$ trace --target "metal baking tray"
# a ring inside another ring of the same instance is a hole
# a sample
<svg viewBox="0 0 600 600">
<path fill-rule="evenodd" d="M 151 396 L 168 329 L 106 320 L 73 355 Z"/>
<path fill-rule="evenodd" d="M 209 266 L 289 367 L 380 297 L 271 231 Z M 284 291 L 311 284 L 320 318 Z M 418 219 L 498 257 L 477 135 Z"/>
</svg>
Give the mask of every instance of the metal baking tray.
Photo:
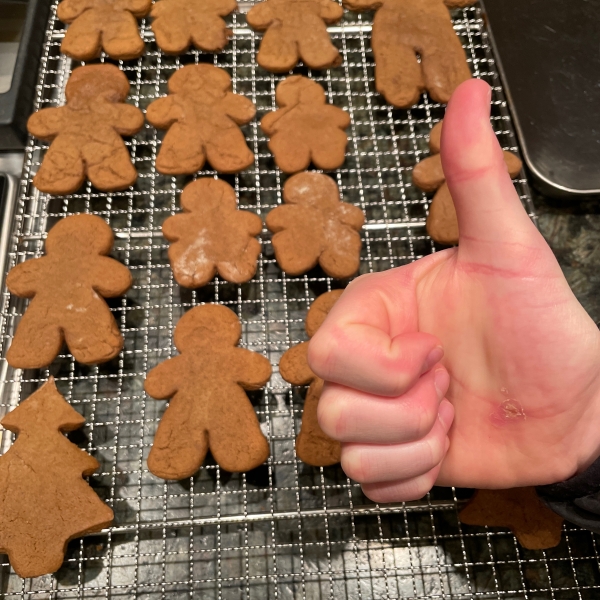
<svg viewBox="0 0 600 600">
<path fill-rule="evenodd" d="M 509 102 L 522 153 L 534 182 L 541 192 L 550 196 L 571 200 L 587 196 L 600 196 L 600 52 L 598 46 L 598 33 L 600 29 L 600 0 L 571 0 L 567 5 L 561 0 L 482 0 L 498 65 Z"/>
<path fill-rule="evenodd" d="M 562 545 L 550 551 L 524 551 L 508 531 L 462 526 L 456 515 L 467 490 L 436 489 L 421 501 L 382 507 L 368 501 L 339 467 L 311 468 L 297 459 L 294 452 L 305 390 L 284 383 L 276 367 L 288 347 L 306 339 L 303 320 L 314 297 L 340 284 L 316 269 L 301 277 L 286 277 L 276 265 L 268 231 L 261 233 L 263 249 L 255 279 L 240 286 L 217 280 L 197 291 L 183 290 L 174 282 L 160 228 L 164 219 L 178 211 L 180 190 L 191 178 L 161 176 L 152 167 L 163 135 L 148 125 L 127 143 L 140 177 L 134 188 L 113 194 L 100 193 L 88 185 L 72 196 L 54 197 L 39 193 L 30 183 L 48 146 L 28 140 L 24 171 L 14 202 L 8 204 L 7 267 L 42 254 L 45 234 L 56 220 L 73 213 L 90 212 L 105 218 L 116 234 L 113 256 L 132 269 L 134 284 L 125 297 L 110 302 L 125 337 L 125 348 L 113 362 L 95 367 L 79 366 L 67 353 L 42 371 L 19 371 L 0 361 L 0 413 L 10 410 L 52 374 L 65 397 L 88 420 L 85 427 L 70 438 L 100 461 L 100 470 L 90 478 L 91 485 L 115 511 L 115 525 L 102 533 L 71 541 L 63 567 L 56 574 L 24 581 L 13 573 L 5 556 L 0 558 L 0 594 L 7 599 L 142 598 L 146 600 L 196 598 L 206 600 L 438 598 L 442 599 L 597 598 L 600 593 L 599 561 L 596 535 L 566 525 Z M 219 302 L 235 310 L 243 324 L 243 345 L 270 358 L 275 371 L 265 390 L 251 394 L 259 419 L 272 448 L 269 462 L 248 474 L 226 474 L 210 458 L 193 479 L 168 483 L 147 472 L 146 459 L 165 403 L 148 398 L 143 392 L 144 373 L 174 353 L 172 328 L 184 311 L 201 302 Z M 334 175 L 346 202 L 353 202 L 365 211 L 361 273 L 378 271 L 406 264 L 436 250 L 424 227 L 430 199 L 411 184 L 412 166 L 428 152 L 429 129 L 444 115 L 444 107 L 424 96 L 412 110 L 392 110 L 374 90 L 370 33 L 373 14 L 346 13 L 343 22 L 329 30 L 344 59 L 340 67 L 320 72 L 296 68 L 324 85 L 329 101 L 349 111 L 351 122 L 347 161 Z M 255 58 L 260 36 L 248 29 L 243 12 L 230 17 L 234 35 L 224 53 L 215 55 L 192 51 L 181 57 L 164 56 L 155 46 L 147 20 L 141 23 L 148 50 L 140 59 L 118 64 L 132 82 L 129 101 L 143 109 L 166 90 L 166 79 L 183 64 L 208 60 L 231 73 L 235 92 L 249 96 L 258 107 L 258 118 L 243 129 L 256 157 L 254 166 L 239 175 L 222 177 L 235 187 L 240 207 L 264 216 L 280 202 L 284 177 L 275 166 L 257 121 L 275 107 L 274 88 L 281 79 L 257 67 Z M 518 151 L 501 85 L 479 8 L 453 11 L 454 25 L 465 47 L 472 72 L 493 85 L 493 124 L 504 148 Z M 36 108 L 61 105 L 66 81 L 74 64 L 59 53 L 63 27 L 56 19 L 53 5 L 38 79 Z M 26 304 L 1 288 L 0 325 L 3 355 Z M 533 218 L 527 182 L 518 180 L 517 190 Z M 5 452 L 14 437 L 4 431 L 0 446 Z"/>
</svg>

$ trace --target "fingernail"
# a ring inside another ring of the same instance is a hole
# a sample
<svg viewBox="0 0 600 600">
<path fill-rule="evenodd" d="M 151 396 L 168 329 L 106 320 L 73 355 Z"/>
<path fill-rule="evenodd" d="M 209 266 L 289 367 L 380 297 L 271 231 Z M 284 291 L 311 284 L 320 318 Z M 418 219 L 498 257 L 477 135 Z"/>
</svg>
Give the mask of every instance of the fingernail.
<svg viewBox="0 0 600 600">
<path fill-rule="evenodd" d="M 447 400 L 443 400 L 440 405 L 438 411 L 438 417 L 445 431 L 448 432 L 453 422 L 454 416 L 454 408 L 452 404 Z"/>
<path fill-rule="evenodd" d="M 441 360 L 444 354 L 443 348 L 440 345 L 432 349 L 426 359 L 424 364 L 424 368 L 423 372 L 427 372 L 436 364 Z"/>
<path fill-rule="evenodd" d="M 434 378 L 434 383 L 438 399 L 440 401 L 443 399 L 449 387 L 450 379 L 448 372 L 444 368 L 440 368 L 435 371 Z"/>
</svg>

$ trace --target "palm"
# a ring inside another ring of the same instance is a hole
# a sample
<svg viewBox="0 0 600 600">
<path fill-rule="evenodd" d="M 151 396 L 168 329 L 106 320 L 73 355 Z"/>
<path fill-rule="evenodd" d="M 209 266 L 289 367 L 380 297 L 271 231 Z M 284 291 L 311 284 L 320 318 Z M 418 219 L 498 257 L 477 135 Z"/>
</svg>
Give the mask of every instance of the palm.
<svg viewBox="0 0 600 600">
<path fill-rule="evenodd" d="M 591 401 L 600 372 L 600 337 L 594 324 L 573 296 L 550 249 L 536 231 L 527 246 L 516 244 L 497 245 L 491 262 L 473 262 L 475 240 L 471 240 L 467 251 L 452 249 L 415 263 L 416 307 L 419 330 L 433 334 L 439 338 L 445 350 L 444 364 L 452 377 L 447 397 L 455 407 L 456 417 L 450 434 L 451 444 L 440 474 L 439 482 L 462 486 L 501 487 L 551 482 L 570 476 L 579 465 L 568 464 L 565 456 L 577 456 L 578 448 L 586 458 L 585 442 L 598 443 L 587 433 L 596 405 Z"/>
</svg>

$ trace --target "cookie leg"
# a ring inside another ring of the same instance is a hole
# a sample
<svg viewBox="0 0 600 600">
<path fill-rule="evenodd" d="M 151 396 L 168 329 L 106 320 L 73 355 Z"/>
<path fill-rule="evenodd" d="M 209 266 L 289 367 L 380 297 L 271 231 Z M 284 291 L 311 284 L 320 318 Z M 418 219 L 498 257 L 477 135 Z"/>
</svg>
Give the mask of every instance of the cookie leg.
<svg viewBox="0 0 600 600">
<path fill-rule="evenodd" d="M 229 40 L 228 30 L 224 21 L 219 16 L 206 16 L 203 20 L 202 25 L 195 28 L 192 32 L 192 39 L 196 47 L 207 52 L 214 52 L 222 50 L 227 44 Z"/>
<path fill-rule="evenodd" d="M 443 40 L 437 40 L 424 47 L 421 53 L 421 61 L 425 85 L 432 99 L 437 102 L 447 103 L 455 89 L 463 82 L 467 80 L 472 76 L 466 60 L 465 52 L 459 40 L 451 26 L 449 24 L 447 33 Z"/>
<path fill-rule="evenodd" d="M 153 31 L 155 35 L 155 39 L 158 46 L 164 52 L 170 54 L 179 54 L 186 51 L 191 41 L 191 37 L 189 29 L 189 24 L 180 18 L 178 14 L 170 12 L 163 11 L 164 14 L 154 19 L 151 25 Z"/>
<path fill-rule="evenodd" d="M 247 146 L 244 135 L 238 127 L 233 127 L 219 131 L 207 144 L 206 149 L 207 158 L 212 167 L 217 171 L 221 173 L 235 173 L 244 170 L 254 163 L 254 155 Z"/>
<path fill-rule="evenodd" d="M 339 463 L 341 458 L 341 447 L 340 443 L 328 437 L 320 427 L 317 418 L 317 411 L 318 403 L 323 387 L 323 380 L 317 378 L 311 385 L 307 393 L 302 418 L 301 430 L 296 440 L 296 453 L 302 461 L 312 466 L 327 466 Z"/>
<path fill-rule="evenodd" d="M 34 185 L 42 192 L 59 195 L 68 194 L 77 191 L 85 179 L 84 163 L 80 151 L 80 145 L 77 137 L 71 136 L 59 135 L 52 143 L 45 155 L 38 171 L 33 180 Z"/>
<path fill-rule="evenodd" d="M 277 73 L 286 72 L 290 70 L 297 64 L 299 57 L 297 43 L 295 39 L 289 35 L 289 30 L 284 28 L 279 21 L 275 21 L 268 29 L 264 35 L 261 43 L 257 57 L 257 61 L 259 65 L 269 71 Z"/>
<path fill-rule="evenodd" d="M 233 386 L 223 391 L 229 406 L 211 413 L 212 420 L 209 429 L 209 444 L 212 454 L 221 468 L 231 472 L 243 472 L 256 468 L 268 459 L 270 452 L 268 442 L 262 433 L 255 412 L 244 391 L 238 386 Z"/>
<path fill-rule="evenodd" d="M 273 155 L 276 164 L 284 173 L 295 173 L 307 169 L 311 160 L 311 150 L 301 135 L 296 135 L 292 132 L 285 132 L 277 133 L 271 137 L 268 143 L 269 149 Z"/>
<path fill-rule="evenodd" d="M 87 165 L 87 173 L 90 180 L 95 187 L 103 191 L 116 191 L 125 189 L 134 184 L 137 178 L 137 172 L 132 163 L 130 155 L 120 136 L 112 132 L 102 135 L 106 132 L 99 132 L 95 140 L 86 144 L 83 149 L 83 155 Z"/>
<path fill-rule="evenodd" d="M 350 277 L 358 271 L 360 264 L 361 241 L 360 236 L 356 231 L 348 231 L 349 228 L 334 224 L 330 228 L 328 234 L 329 243 L 319 259 L 319 263 L 327 275 L 334 278 L 343 279 Z"/>
<path fill-rule="evenodd" d="M 322 69 L 341 64 L 341 57 L 338 50 L 333 44 L 325 28 L 318 27 L 318 30 L 314 32 L 316 34 L 308 39 L 298 41 L 300 57 L 305 64 L 311 68 L 316 69 Z"/>
<path fill-rule="evenodd" d="M 272 239 L 272 243 L 278 265 L 287 274 L 293 276 L 302 275 L 317 265 L 322 249 L 324 241 L 318 230 L 315 230 L 311 236 L 303 236 L 302 243 L 298 244 L 299 237 L 294 230 L 290 229 L 275 233 Z"/>
<path fill-rule="evenodd" d="M 113 59 L 127 60 L 139 57 L 144 51 L 145 45 L 139 34 L 137 19 L 129 12 L 124 10 L 120 13 L 120 17 L 111 22 L 102 32 L 102 45 L 106 53 Z"/>
<path fill-rule="evenodd" d="M 338 129 L 328 129 L 322 131 L 317 141 L 311 146 L 311 155 L 312 161 L 319 169 L 330 170 L 339 168 L 345 162 L 345 152 L 348 139 L 346 133 Z"/>
<path fill-rule="evenodd" d="M 162 142 L 160 150 L 156 160 L 156 168 L 161 173 L 170 175 L 187 174 L 191 174 L 201 169 L 204 165 L 206 156 L 203 145 L 203 141 L 195 131 L 175 123 L 167 132 Z"/>
<path fill-rule="evenodd" d="M 404 44 L 389 45 L 385 36 L 378 37 L 374 31 L 372 41 L 376 65 L 375 72 L 376 90 L 383 95 L 388 103 L 400 108 L 409 108 L 417 102 L 424 86 L 421 68 L 417 60 L 415 52 L 412 47 Z"/>
<path fill-rule="evenodd" d="M 169 480 L 178 480 L 190 477 L 196 473 L 204 461 L 208 448 L 208 436 L 201 426 L 190 418 L 191 409 L 198 398 L 187 398 L 178 393 L 172 399 L 159 424 L 148 459 L 148 468 L 156 476 Z"/>
<path fill-rule="evenodd" d="M 63 343 L 63 336 L 59 326 L 45 310 L 37 310 L 34 300 L 21 319 L 11 344 L 6 355 L 7 361 L 12 367 L 25 369 L 41 368 L 52 363 L 61 350 Z"/>
<path fill-rule="evenodd" d="M 95 10 L 87 10 L 73 21 L 67 30 L 61 44 L 61 52 L 77 60 L 87 61 L 99 56 L 101 51 L 101 33 L 98 27 L 98 18 Z"/>
<path fill-rule="evenodd" d="M 123 346 L 123 338 L 112 314 L 103 301 L 89 307 L 86 313 L 80 313 L 79 318 L 74 318 L 63 324 L 65 340 L 70 351 L 77 362 L 84 364 L 98 364 L 106 362 L 118 355 Z"/>
</svg>

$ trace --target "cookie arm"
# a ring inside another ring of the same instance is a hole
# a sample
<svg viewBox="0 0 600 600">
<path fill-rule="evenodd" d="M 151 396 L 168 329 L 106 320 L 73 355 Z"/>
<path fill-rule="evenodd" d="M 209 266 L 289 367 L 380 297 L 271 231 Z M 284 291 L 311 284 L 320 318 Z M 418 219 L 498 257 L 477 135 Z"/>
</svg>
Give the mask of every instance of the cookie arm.
<svg viewBox="0 0 600 600">
<path fill-rule="evenodd" d="M 178 105 L 173 95 L 169 95 L 158 99 L 151 103 L 147 108 L 146 117 L 149 123 L 155 127 L 161 129 L 166 129 L 179 119 L 183 118 L 183 111 Z"/>
<path fill-rule="evenodd" d="M 275 18 L 274 13 L 268 0 L 257 4 L 247 13 L 246 19 L 251 28 L 260 31 L 262 31 L 268 28 Z"/>
<path fill-rule="evenodd" d="M 146 393 L 150 396 L 156 399 L 167 399 L 172 397 L 179 389 L 181 373 L 181 356 L 177 356 L 166 360 L 155 367 L 147 374 L 144 386 Z"/>
<path fill-rule="evenodd" d="M 347 9 L 357 11 L 375 10 L 380 8 L 383 4 L 385 0 L 343 0 L 343 4 Z"/>
<path fill-rule="evenodd" d="M 136 17 L 142 17 L 146 15 L 149 11 L 152 3 L 151 0 L 125 0 L 121 5 L 122 8 L 129 11 Z"/>
<path fill-rule="evenodd" d="M 57 17 L 62 21 L 69 24 L 85 11 L 91 8 L 96 4 L 95 0 L 64 0 L 58 5 L 57 12 Z"/>
<path fill-rule="evenodd" d="M 28 131 L 34 136 L 40 139 L 50 141 L 60 133 L 64 125 L 65 107 L 54 107 L 50 108 L 46 108 L 32 114 L 29 118 L 27 124 Z"/>
<path fill-rule="evenodd" d="M 303 342 L 291 348 L 282 356 L 279 366 L 280 374 L 285 381 L 294 385 L 307 385 L 316 377 L 308 365 L 307 356 L 309 342 Z"/>
<path fill-rule="evenodd" d="M 262 355 L 242 348 L 235 348 L 234 350 L 237 355 L 235 377 L 238 384 L 246 390 L 256 390 L 262 388 L 270 378 L 272 369 L 269 360 Z"/>
<path fill-rule="evenodd" d="M 228 116 L 234 120 L 239 125 L 245 124 L 252 120 L 256 113 L 256 108 L 252 101 L 246 97 L 228 92 L 220 105 Z"/>
<path fill-rule="evenodd" d="M 265 221 L 266 226 L 273 234 L 283 230 L 290 228 L 297 224 L 304 214 L 306 214 L 306 208 L 302 206 L 290 204 L 283 204 L 276 207 L 267 214 Z"/>
<path fill-rule="evenodd" d="M 342 202 L 337 211 L 337 215 L 340 222 L 358 231 L 362 228 L 365 220 L 365 216 L 362 210 L 353 204 Z"/>
<path fill-rule="evenodd" d="M 281 110 L 277 110 L 266 114 L 263 116 L 260 122 L 260 126 L 264 133 L 269 136 L 273 135 L 275 132 L 275 126 L 278 120 L 283 116 Z"/>
<path fill-rule="evenodd" d="M 348 113 L 342 109 L 336 106 L 332 105 L 325 105 L 323 108 L 326 117 L 331 124 L 343 129 L 346 129 L 350 124 L 350 117 Z"/>
<path fill-rule="evenodd" d="M 111 116 L 111 121 L 118 134 L 128 136 L 133 135 L 139 131 L 142 127 L 144 122 L 144 117 L 142 111 L 138 108 L 129 104 L 117 104 L 113 106 L 113 113 Z"/>
<path fill-rule="evenodd" d="M 331 0 L 320 0 L 320 16 L 327 24 L 333 23 L 337 21 L 342 18 L 343 14 L 343 8 L 338 3 Z"/>
<path fill-rule="evenodd" d="M 170 242 L 176 242 L 182 237 L 182 233 L 187 229 L 186 225 L 189 219 L 190 215 L 189 213 L 180 213 L 167 218 L 164 222 L 162 228 L 162 235 Z"/>
<path fill-rule="evenodd" d="M 98 256 L 94 261 L 91 278 L 93 289 L 99 294 L 104 297 L 115 297 L 122 294 L 132 286 L 132 277 L 128 268 L 111 257 L 105 256 Z"/>
<path fill-rule="evenodd" d="M 32 259 L 17 265 L 11 269 L 6 278 L 6 284 L 10 292 L 19 297 L 26 298 L 32 298 L 38 291 L 37 287 L 44 270 L 44 257 L 36 259 Z"/>
</svg>

